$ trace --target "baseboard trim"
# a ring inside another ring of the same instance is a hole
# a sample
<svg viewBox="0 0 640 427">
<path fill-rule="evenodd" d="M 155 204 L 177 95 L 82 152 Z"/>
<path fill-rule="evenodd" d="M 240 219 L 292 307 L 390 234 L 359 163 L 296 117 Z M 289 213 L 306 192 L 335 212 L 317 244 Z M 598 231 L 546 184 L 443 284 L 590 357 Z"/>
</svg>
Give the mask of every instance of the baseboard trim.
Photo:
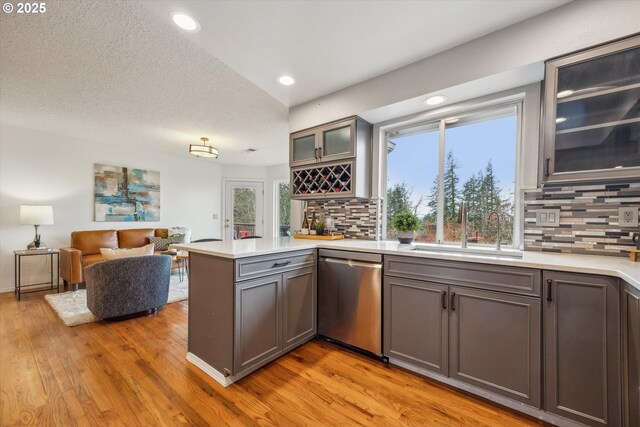
<svg viewBox="0 0 640 427">
<path fill-rule="evenodd" d="M 483 398 L 532 417 L 552 424 L 561 427 L 574 427 L 583 426 L 583 424 L 562 417 L 508 398 L 442 375 L 414 366 L 409 363 L 390 357 L 389 363 L 419 374 L 423 376 Z"/>
<path fill-rule="evenodd" d="M 235 382 L 234 376 L 226 376 L 205 362 L 197 356 L 190 352 L 187 352 L 186 359 L 208 375 L 219 383 L 224 387 L 227 387 Z"/>
</svg>

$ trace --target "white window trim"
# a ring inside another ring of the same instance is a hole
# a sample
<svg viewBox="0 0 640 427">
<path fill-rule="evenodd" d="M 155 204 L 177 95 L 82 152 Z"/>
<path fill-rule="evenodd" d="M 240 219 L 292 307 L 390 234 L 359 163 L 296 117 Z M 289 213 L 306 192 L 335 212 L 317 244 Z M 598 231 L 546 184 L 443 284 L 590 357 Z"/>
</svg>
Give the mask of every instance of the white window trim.
<svg viewBox="0 0 640 427">
<path fill-rule="evenodd" d="M 475 104 L 466 104 L 462 106 L 452 106 L 426 114 L 419 114 L 390 121 L 379 127 L 380 183 L 380 196 L 382 200 L 382 218 L 381 235 L 386 237 L 387 225 L 387 201 L 386 197 L 387 189 L 387 144 L 388 134 L 396 130 L 416 125 L 439 122 L 439 177 L 444 174 L 444 126 L 447 119 L 464 115 L 474 114 L 481 111 L 496 109 L 502 106 L 515 106 L 517 121 L 516 135 L 514 185 L 514 223 L 512 248 L 522 248 L 523 242 L 524 219 L 522 214 L 523 198 L 523 192 L 521 188 L 521 179 L 523 164 L 522 154 L 523 136 L 523 107 L 525 100 L 525 93 L 518 93 L 510 96 L 498 98 Z M 436 237 L 437 243 L 444 243 L 444 221 L 443 210 L 439 208 L 437 214 L 437 232 Z M 444 203 L 443 182 L 439 179 L 438 198 L 438 207 Z"/>
<path fill-rule="evenodd" d="M 279 185 L 283 183 L 289 183 L 290 185 L 290 180 L 286 179 L 273 180 L 273 198 L 274 216 L 273 214 L 274 221 L 272 225 L 273 227 L 273 237 L 280 237 L 280 223 L 279 200 Z M 289 227 L 292 227 L 291 223 Z"/>
</svg>

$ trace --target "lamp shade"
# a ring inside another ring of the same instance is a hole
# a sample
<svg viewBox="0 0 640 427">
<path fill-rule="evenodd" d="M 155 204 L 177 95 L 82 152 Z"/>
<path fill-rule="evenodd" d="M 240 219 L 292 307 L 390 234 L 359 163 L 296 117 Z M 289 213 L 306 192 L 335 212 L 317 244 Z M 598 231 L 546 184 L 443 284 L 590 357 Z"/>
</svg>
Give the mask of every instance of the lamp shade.
<svg viewBox="0 0 640 427">
<path fill-rule="evenodd" d="M 53 211 L 52 206 L 30 205 L 20 205 L 20 224 L 29 225 L 49 225 L 54 224 L 53 215 Z"/>
</svg>

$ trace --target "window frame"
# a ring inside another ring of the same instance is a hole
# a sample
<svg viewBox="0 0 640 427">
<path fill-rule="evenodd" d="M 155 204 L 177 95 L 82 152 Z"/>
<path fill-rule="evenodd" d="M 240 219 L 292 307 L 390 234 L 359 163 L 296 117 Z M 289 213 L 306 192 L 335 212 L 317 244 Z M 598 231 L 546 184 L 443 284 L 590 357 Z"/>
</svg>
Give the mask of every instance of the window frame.
<svg viewBox="0 0 640 427">
<path fill-rule="evenodd" d="M 415 245 L 452 244 L 457 242 L 444 242 L 444 184 L 443 180 L 446 151 L 445 139 L 446 122 L 455 118 L 459 119 L 487 112 L 514 107 L 517 122 L 516 127 L 516 140 L 514 166 L 514 214 L 513 239 L 512 244 L 508 246 L 516 249 L 522 248 L 524 224 L 522 211 L 523 193 L 521 186 L 521 179 L 523 164 L 522 159 L 523 129 L 525 93 L 516 95 L 462 108 L 451 107 L 443 110 L 438 114 L 420 117 L 412 120 L 400 120 L 394 123 L 388 123 L 381 131 L 381 138 L 380 163 L 381 169 L 380 173 L 382 206 L 382 221 L 381 232 L 382 236 L 386 236 L 388 227 L 387 220 L 387 198 L 388 184 L 387 180 L 388 160 L 388 152 L 386 148 L 390 138 L 396 137 L 408 129 L 423 128 L 412 133 L 417 133 L 430 128 L 439 130 L 438 197 L 436 243 L 427 243 L 415 242 Z M 470 246 L 492 246 L 487 244 L 470 244 Z M 412 134 L 408 131 L 405 135 Z"/>
<path fill-rule="evenodd" d="M 280 237 L 280 204 L 279 206 L 280 198 L 280 184 L 288 184 L 291 188 L 291 183 L 289 179 L 278 179 L 273 181 L 273 205 L 274 209 L 273 234 L 274 237 Z M 292 224 L 290 223 L 289 225 L 291 233 L 292 228 Z M 289 201 L 291 205 L 291 197 Z M 290 192 L 288 192 L 289 196 L 290 198 Z M 291 206 L 290 211 L 291 213 Z"/>
</svg>

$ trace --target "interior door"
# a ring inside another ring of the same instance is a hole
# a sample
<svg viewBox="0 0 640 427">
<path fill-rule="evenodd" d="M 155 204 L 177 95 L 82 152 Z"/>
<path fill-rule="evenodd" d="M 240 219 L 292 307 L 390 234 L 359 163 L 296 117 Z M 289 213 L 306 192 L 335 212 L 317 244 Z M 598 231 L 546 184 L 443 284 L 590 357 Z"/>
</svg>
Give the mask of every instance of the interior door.
<svg viewBox="0 0 640 427">
<path fill-rule="evenodd" d="M 233 240 L 245 238 L 253 236 L 263 236 L 263 218 L 264 208 L 263 204 L 264 192 L 264 183 L 259 181 L 247 181 L 225 180 L 225 199 L 224 240 Z"/>
</svg>

